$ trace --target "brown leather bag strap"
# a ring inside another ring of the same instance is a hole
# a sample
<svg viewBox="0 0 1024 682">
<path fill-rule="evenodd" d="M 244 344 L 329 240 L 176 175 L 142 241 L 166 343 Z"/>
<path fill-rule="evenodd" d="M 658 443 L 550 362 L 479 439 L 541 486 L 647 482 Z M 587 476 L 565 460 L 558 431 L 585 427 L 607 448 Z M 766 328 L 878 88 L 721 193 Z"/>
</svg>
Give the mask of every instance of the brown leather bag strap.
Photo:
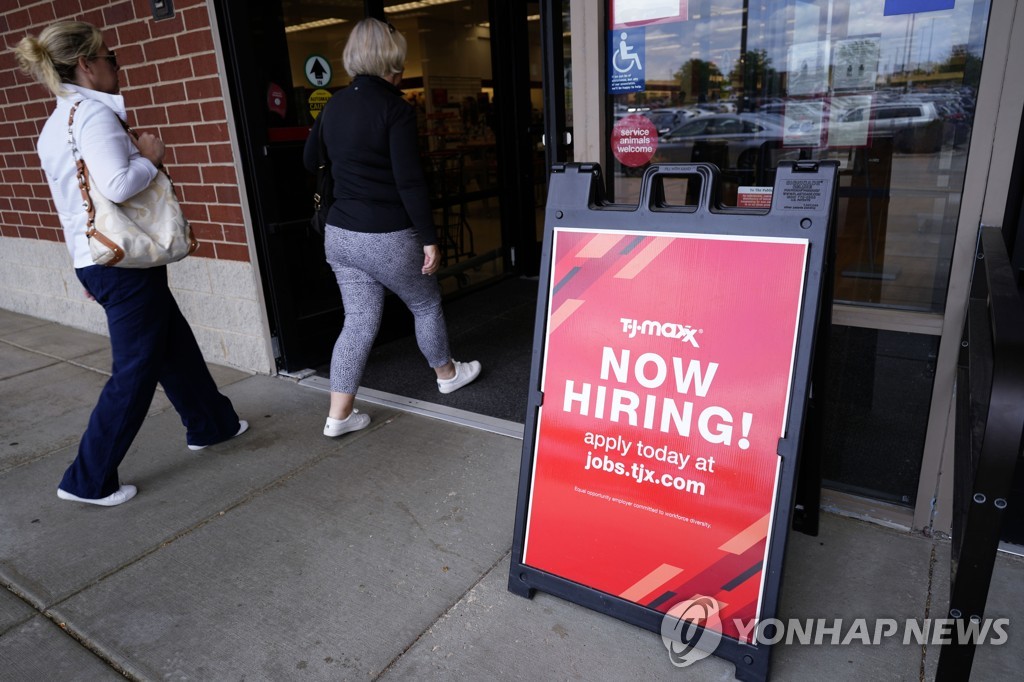
<svg viewBox="0 0 1024 682">
<path fill-rule="evenodd" d="M 138 133 L 123 120 L 118 116 L 118 120 L 126 132 L 128 132 L 133 138 L 137 140 L 139 136 Z"/>
<path fill-rule="evenodd" d="M 103 265 L 112 267 L 118 264 L 125 256 L 125 252 L 122 247 L 118 245 L 100 232 L 93 228 L 90 238 L 96 239 L 110 249 L 113 254 L 112 258 Z"/>
<path fill-rule="evenodd" d="M 123 120 L 119 117 L 117 117 L 119 122 L 127 133 L 135 140 L 139 140 L 139 134 Z M 168 179 L 172 179 L 162 161 L 157 167 L 158 171 L 163 172 L 167 177 Z"/>
<path fill-rule="evenodd" d="M 72 107 L 69 113 L 68 124 L 68 141 L 71 146 L 72 154 L 76 164 L 78 184 L 83 197 L 83 205 L 88 215 L 86 236 L 92 237 L 94 233 L 95 207 L 89 194 L 90 186 L 88 178 L 88 169 L 74 140 L 73 131 L 74 114 L 83 100 L 79 100 Z M 137 132 L 118 116 L 117 119 L 127 133 L 137 140 L 139 136 Z M 162 163 L 157 167 L 159 172 L 163 172 L 166 177 L 172 181 L 172 191 L 176 191 L 173 185 L 173 180 Z"/>
<path fill-rule="evenodd" d="M 90 187 L 88 177 L 88 170 L 86 164 L 79 151 L 73 137 L 73 123 L 75 113 L 81 101 L 74 104 L 70 111 L 68 122 L 68 141 L 71 146 L 73 156 L 76 166 L 76 175 L 78 184 L 82 197 L 87 216 L 86 235 L 91 238 L 96 234 L 95 225 L 95 207 L 89 193 Z"/>
<path fill-rule="evenodd" d="M 95 206 L 89 193 L 90 187 L 88 170 L 84 159 L 81 155 L 74 140 L 73 131 L 74 114 L 83 100 L 79 100 L 72 107 L 69 113 L 68 124 L 68 140 L 76 166 L 76 175 L 87 216 L 86 233 L 87 237 L 96 239 L 112 251 L 114 257 L 104 265 L 113 266 L 120 262 L 126 255 L 122 248 L 104 235 L 95 229 Z M 189 239 L 190 243 L 189 254 L 194 253 L 200 245 L 189 228 Z M 122 126 L 134 139 L 138 140 L 138 134 L 118 116 L 118 120 Z M 171 191 L 175 192 L 173 182 L 162 163 L 158 168 L 171 182 Z"/>
</svg>

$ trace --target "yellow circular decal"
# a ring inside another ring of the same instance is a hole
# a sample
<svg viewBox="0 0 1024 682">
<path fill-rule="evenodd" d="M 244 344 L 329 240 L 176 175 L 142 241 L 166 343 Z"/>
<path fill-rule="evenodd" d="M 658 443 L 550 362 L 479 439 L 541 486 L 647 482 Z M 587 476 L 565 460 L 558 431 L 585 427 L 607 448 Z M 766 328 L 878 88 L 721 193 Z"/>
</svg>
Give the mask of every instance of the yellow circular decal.
<svg viewBox="0 0 1024 682">
<path fill-rule="evenodd" d="M 316 119 L 331 96 L 331 94 L 328 90 L 322 89 L 317 89 L 310 94 L 308 102 L 310 113 L 314 119 Z"/>
</svg>

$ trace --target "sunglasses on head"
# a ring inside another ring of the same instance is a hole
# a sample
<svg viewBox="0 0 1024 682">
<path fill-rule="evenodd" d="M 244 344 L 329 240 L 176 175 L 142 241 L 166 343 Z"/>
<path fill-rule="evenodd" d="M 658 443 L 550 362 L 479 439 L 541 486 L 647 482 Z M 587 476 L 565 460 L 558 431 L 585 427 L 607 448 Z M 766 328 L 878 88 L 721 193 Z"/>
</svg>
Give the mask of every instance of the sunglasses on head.
<svg viewBox="0 0 1024 682">
<path fill-rule="evenodd" d="M 92 58 L 95 59 L 109 59 L 111 66 L 116 68 L 118 65 L 117 59 L 114 51 L 110 51 L 105 55 L 97 55 Z"/>
</svg>

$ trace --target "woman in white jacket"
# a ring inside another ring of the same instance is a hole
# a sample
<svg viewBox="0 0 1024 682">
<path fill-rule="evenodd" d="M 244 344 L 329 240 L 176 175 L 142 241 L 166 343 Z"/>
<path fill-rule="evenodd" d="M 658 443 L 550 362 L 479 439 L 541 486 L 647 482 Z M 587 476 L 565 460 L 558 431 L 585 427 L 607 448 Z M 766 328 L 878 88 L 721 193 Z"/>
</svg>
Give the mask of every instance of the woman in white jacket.
<svg viewBox="0 0 1024 682">
<path fill-rule="evenodd" d="M 56 493 L 62 499 L 106 506 L 119 505 L 135 496 L 137 489 L 119 481 L 118 468 L 147 414 L 158 382 L 185 424 L 187 447 L 195 451 L 245 432 L 249 424 L 239 420 L 229 399 L 219 392 L 207 368 L 191 330 L 168 288 L 166 266 L 132 270 L 93 264 L 86 233 L 87 218 L 76 176 L 76 170 L 69 137 L 73 138 L 89 169 L 91 188 L 115 203 L 134 196 L 153 180 L 164 158 L 164 142 L 147 132 L 135 139 L 125 130 L 126 112 L 123 98 L 119 93 L 119 68 L 115 54 L 107 46 L 99 29 L 87 23 L 65 21 L 50 25 L 36 37 L 26 36 L 14 49 L 21 70 L 50 89 L 57 98 L 55 110 L 43 126 L 37 147 L 77 276 L 87 296 L 102 305 L 106 313 L 113 357 L 112 374 L 102 391 L 79 446 L 78 455 L 66 471 Z M 69 113 L 76 108 L 69 136 Z"/>
</svg>

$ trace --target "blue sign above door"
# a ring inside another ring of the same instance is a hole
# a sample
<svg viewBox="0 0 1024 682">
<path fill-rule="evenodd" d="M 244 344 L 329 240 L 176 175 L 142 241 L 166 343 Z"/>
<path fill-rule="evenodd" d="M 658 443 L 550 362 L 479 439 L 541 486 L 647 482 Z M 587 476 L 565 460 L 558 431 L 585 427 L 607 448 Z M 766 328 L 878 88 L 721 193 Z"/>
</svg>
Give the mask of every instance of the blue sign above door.
<svg viewBox="0 0 1024 682">
<path fill-rule="evenodd" d="M 885 0 L 884 11 L 885 16 L 906 14 L 953 9 L 955 4 L 955 0 Z"/>
</svg>

